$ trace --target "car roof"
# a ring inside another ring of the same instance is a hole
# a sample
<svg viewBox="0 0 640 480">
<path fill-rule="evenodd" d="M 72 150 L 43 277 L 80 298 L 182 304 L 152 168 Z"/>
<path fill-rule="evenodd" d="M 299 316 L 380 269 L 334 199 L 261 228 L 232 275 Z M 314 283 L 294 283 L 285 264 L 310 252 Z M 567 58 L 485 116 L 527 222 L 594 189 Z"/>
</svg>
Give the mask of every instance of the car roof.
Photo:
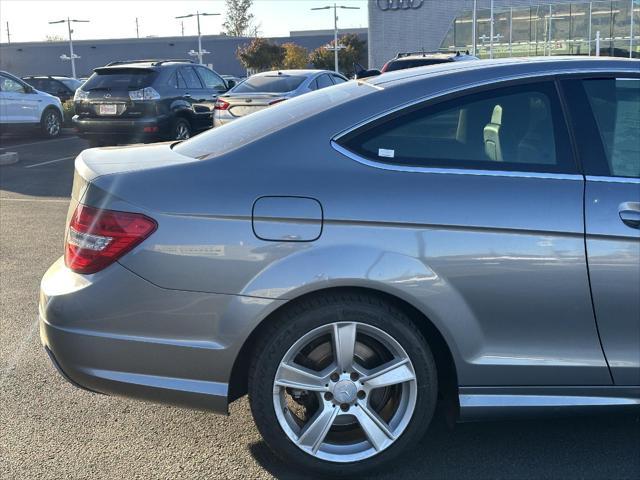
<svg viewBox="0 0 640 480">
<path fill-rule="evenodd" d="M 252 76 L 272 76 L 280 74 L 284 75 L 293 76 L 309 76 L 322 73 L 330 73 L 334 74 L 337 72 L 327 70 L 317 69 L 285 69 L 281 70 L 275 70 L 257 73 Z M 338 75 L 342 76 L 341 74 Z"/>
<path fill-rule="evenodd" d="M 405 54 L 401 53 L 389 61 L 399 61 L 421 59 L 436 59 L 449 60 L 453 58 L 470 56 L 469 54 L 461 52 L 423 52 L 413 52 Z"/>
<path fill-rule="evenodd" d="M 480 81 L 490 77 L 494 81 L 524 74 L 567 73 L 585 71 L 605 71 L 619 69 L 640 71 L 640 61 L 616 57 L 554 56 L 556 57 L 531 57 L 482 60 L 471 62 L 447 62 L 435 65 L 417 67 L 389 72 L 363 80 L 370 84 L 384 88 L 399 85 L 443 75 L 453 75 L 473 73 Z"/>
</svg>

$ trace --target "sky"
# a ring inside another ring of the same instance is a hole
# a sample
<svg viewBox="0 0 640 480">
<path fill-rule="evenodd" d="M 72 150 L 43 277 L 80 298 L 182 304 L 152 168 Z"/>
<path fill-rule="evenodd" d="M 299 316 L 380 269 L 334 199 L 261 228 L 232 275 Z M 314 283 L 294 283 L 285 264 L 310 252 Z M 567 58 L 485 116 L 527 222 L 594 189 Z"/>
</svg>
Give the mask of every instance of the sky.
<svg viewBox="0 0 640 480">
<path fill-rule="evenodd" d="M 221 16 L 201 17 L 202 34 L 218 34 L 222 31 L 225 9 L 225 0 L 10 0 L 0 0 L 0 42 L 7 42 L 7 21 L 11 37 L 11 42 L 42 41 L 49 35 L 68 37 L 66 24 L 49 25 L 48 22 L 68 17 L 90 21 L 90 23 L 77 23 L 74 27 L 73 39 L 124 38 L 136 36 L 135 18 L 138 17 L 140 37 L 153 36 L 181 36 L 181 22 L 173 17 L 197 12 L 222 13 Z M 252 10 L 259 27 L 260 36 L 287 36 L 291 30 L 333 29 L 333 10 L 311 11 L 309 8 L 333 4 L 333 0 L 254 0 Z M 368 22 L 367 0 L 339 0 L 340 5 L 360 7 L 360 10 L 339 10 L 338 27 L 366 27 Z M 184 19 L 184 35 L 197 35 L 197 28 L 195 18 Z"/>
</svg>

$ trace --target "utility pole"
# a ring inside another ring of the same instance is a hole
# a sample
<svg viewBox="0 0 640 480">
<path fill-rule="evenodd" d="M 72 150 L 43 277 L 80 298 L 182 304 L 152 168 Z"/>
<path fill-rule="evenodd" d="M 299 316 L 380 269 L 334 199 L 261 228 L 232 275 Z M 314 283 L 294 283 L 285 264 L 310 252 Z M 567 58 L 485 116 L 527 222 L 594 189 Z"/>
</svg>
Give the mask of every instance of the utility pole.
<svg viewBox="0 0 640 480">
<path fill-rule="evenodd" d="M 8 43 L 10 46 L 11 42 L 10 33 L 9 23 L 7 20 L 6 24 L 7 30 L 7 37 Z"/>
<path fill-rule="evenodd" d="M 184 38 L 184 21 L 181 21 L 181 33 Z"/>
<path fill-rule="evenodd" d="M 473 0 L 472 24 L 472 55 L 476 56 L 477 52 L 477 0 Z"/>
<path fill-rule="evenodd" d="M 188 53 L 192 56 L 198 56 L 199 64 L 203 64 L 203 54 L 211 53 L 202 49 L 201 35 L 200 22 L 200 16 L 217 16 L 221 13 L 200 13 L 198 10 L 195 14 L 191 14 L 180 16 L 174 17 L 177 19 L 181 19 L 193 17 L 195 16 L 197 19 L 198 45 L 198 49 L 197 53 L 192 50 Z M 184 26 L 182 26 L 183 35 L 184 37 Z"/>
<path fill-rule="evenodd" d="M 629 54 L 629 58 L 633 58 L 633 46 L 634 24 L 634 6 L 635 0 L 629 0 L 631 1 L 630 10 L 630 15 L 631 19 L 630 26 L 630 35 Z M 8 22 L 7 24 L 7 32 L 8 30 Z"/>
<path fill-rule="evenodd" d="M 494 29 L 494 0 L 491 0 L 490 5 L 490 45 L 489 58 L 493 60 L 493 51 Z"/>
<path fill-rule="evenodd" d="M 139 36 L 139 26 L 138 17 L 135 18 L 136 28 L 136 36 L 139 40 L 140 37 Z"/>
<path fill-rule="evenodd" d="M 327 47 L 329 49 L 334 51 L 334 68 L 335 72 L 339 72 L 339 57 L 338 53 L 340 49 L 345 47 L 338 46 L 338 30 L 337 21 L 338 23 L 337 9 L 360 9 L 360 7 L 352 7 L 334 4 L 330 6 L 316 7 L 310 9 L 313 10 L 323 10 L 334 9 L 334 44 L 333 48 Z"/>
<path fill-rule="evenodd" d="M 63 60 L 70 60 L 72 68 L 72 77 L 76 79 L 75 59 L 82 57 L 74 54 L 72 36 L 73 31 L 71 27 L 71 23 L 89 23 L 89 20 L 84 20 L 70 19 L 68 16 L 67 19 L 64 19 L 56 21 L 51 21 L 47 23 L 54 24 L 67 23 L 68 28 L 69 46 L 70 54 L 68 57 L 64 54 L 59 57 Z"/>
</svg>

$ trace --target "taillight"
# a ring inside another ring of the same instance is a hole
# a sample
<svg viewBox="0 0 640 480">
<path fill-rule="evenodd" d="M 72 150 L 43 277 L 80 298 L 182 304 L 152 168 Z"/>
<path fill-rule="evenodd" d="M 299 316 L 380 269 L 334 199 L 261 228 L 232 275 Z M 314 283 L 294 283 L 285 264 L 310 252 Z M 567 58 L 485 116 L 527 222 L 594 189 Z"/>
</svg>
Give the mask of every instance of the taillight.
<svg viewBox="0 0 640 480">
<path fill-rule="evenodd" d="M 127 253 L 149 236 L 156 230 L 157 224 L 153 219 L 141 214 L 100 209 L 79 204 L 71 218 L 65 241 L 65 264 L 72 270 L 78 273 L 87 274 L 94 273 L 105 268 Z"/>
<path fill-rule="evenodd" d="M 380 71 L 382 72 L 380 73 L 382 73 L 386 72 L 389 65 L 389 62 L 387 62 L 387 64 L 386 62 Z"/>
<path fill-rule="evenodd" d="M 223 100 L 219 99 L 217 99 L 215 103 L 214 109 L 217 110 L 226 110 L 229 108 L 230 104 L 227 102 Z"/>
</svg>

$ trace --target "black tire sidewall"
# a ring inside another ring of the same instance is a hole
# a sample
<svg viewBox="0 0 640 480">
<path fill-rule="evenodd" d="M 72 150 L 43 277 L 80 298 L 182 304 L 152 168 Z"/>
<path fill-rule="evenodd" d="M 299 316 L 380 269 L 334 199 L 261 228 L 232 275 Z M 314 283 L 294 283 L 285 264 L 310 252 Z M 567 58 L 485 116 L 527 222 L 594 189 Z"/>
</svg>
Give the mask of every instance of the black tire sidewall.
<svg viewBox="0 0 640 480">
<path fill-rule="evenodd" d="M 41 118 L 40 125 L 41 132 L 45 137 L 50 138 L 56 138 L 61 135 L 62 125 L 62 117 L 58 111 L 51 107 L 47 107 L 44 111 Z M 50 135 L 47 128 L 46 123 L 47 118 L 50 114 L 54 114 L 57 117 L 59 126 L 58 133 L 55 135 Z"/>
<path fill-rule="evenodd" d="M 376 299 L 365 296 L 356 295 L 339 298 L 326 297 L 291 308 L 274 323 L 278 326 L 265 336 L 266 340 L 259 345 L 250 370 L 249 385 L 249 394 L 252 412 L 259 430 L 268 445 L 286 462 L 292 461 L 302 468 L 310 470 L 318 474 L 332 476 L 361 475 L 370 470 L 382 467 L 403 452 L 407 447 L 421 438 L 429 425 L 435 408 L 437 395 L 437 372 L 431 351 L 418 329 L 402 311 Z M 305 453 L 290 440 L 278 423 L 273 404 L 273 381 L 279 363 L 293 343 L 306 333 L 320 326 L 338 321 L 356 321 L 374 326 L 389 334 L 400 343 L 412 361 L 418 384 L 418 396 L 413 417 L 402 435 L 389 447 L 380 453 L 363 461 L 348 463 L 335 463 L 322 460 Z"/>
</svg>

